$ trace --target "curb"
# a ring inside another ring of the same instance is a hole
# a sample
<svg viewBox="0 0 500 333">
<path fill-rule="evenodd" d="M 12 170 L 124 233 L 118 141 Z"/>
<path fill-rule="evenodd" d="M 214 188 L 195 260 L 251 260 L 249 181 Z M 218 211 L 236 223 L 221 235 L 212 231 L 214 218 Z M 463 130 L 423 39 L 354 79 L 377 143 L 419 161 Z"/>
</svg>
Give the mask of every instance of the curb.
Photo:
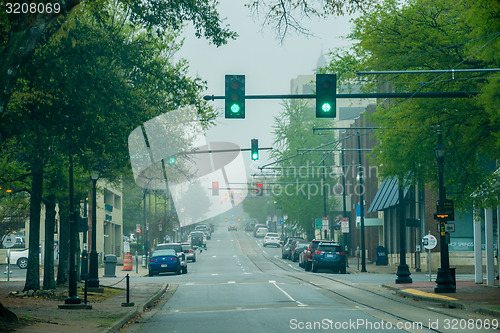
<svg viewBox="0 0 500 333">
<path fill-rule="evenodd" d="M 465 310 L 467 310 L 464 304 L 459 301 L 442 299 L 443 298 L 420 295 L 415 294 L 406 292 L 397 287 L 392 286 L 387 284 L 382 284 L 383 287 L 394 291 L 399 296 L 416 300 L 427 301 L 432 302 L 439 303 L 445 307 L 450 308 L 455 308 Z"/>
<path fill-rule="evenodd" d="M 164 283 L 158 291 L 153 295 L 144 304 L 140 304 L 130 311 L 124 316 L 116 321 L 109 327 L 104 330 L 104 332 L 108 332 L 110 333 L 119 331 L 120 328 L 133 318 L 140 314 L 153 303 L 162 296 L 169 287 L 168 283 Z"/>
</svg>

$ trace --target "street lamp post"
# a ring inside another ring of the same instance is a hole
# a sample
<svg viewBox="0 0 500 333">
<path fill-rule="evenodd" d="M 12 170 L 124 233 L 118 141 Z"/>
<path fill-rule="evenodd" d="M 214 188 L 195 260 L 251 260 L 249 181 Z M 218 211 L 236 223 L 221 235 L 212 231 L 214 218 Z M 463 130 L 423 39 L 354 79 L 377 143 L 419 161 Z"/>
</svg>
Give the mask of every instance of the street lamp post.
<svg viewBox="0 0 500 333">
<path fill-rule="evenodd" d="M 69 209 L 70 213 L 69 217 L 70 221 L 70 237 L 69 270 L 69 283 L 68 296 L 65 300 L 65 304 L 81 304 L 82 300 L 77 295 L 77 287 L 76 256 L 76 231 L 77 233 L 76 224 L 76 212 L 74 209 L 74 196 L 73 173 L 73 159 L 70 153 L 69 160 Z"/>
<path fill-rule="evenodd" d="M 405 203 L 404 190 L 402 180 L 399 180 L 399 188 L 398 192 L 399 200 L 399 228 L 400 258 L 400 264 L 398 265 L 397 274 L 396 272 L 397 277 L 395 281 L 396 284 L 401 284 L 412 283 L 411 273 L 410 273 L 408 265 L 406 263 L 406 220 Z"/>
<path fill-rule="evenodd" d="M 436 282 L 437 286 L 434 288 L 435 293 L 452 293 L 456 292 L 456 288 L 455 288 L 449 267 L 449 255 L 448 244 L 445 229 L 446 218 L 442 217 L 438 217 L 440 233 L 440 240 L 441 268 L 438 268 Z M 438 134 L 438 140 L 435 152 L 437 160 L 438 168 L 439 196 L 438 207 L 438 211 L 436 215 L 444 215 L 444 206 L 446 195 L 444 184 L 444 159 L 445 153 L 441 131 L 438 127 L 437 136 Z"/>
<path fill-rule="evenodd" d="M 363 175 L 363 168 L 361 156 L 361 148 L 360 135 L 361 134 L 357 133 L 358 141 L 358 163 L 359 161 L 358 172 L 360 189 L 360 217 L 361 239 L 361 259 L 362 265 L 361 272 L 367 272 L 366 268 L 365 249 L 365 238 L 364 203 L 364 198 Z"/>
<path fill-rule="evenodd" d="M 88 288 L 99 288 L 98 267 L 98 254 L 96 248 L 96 212 L 97 204 L 96 185 L 99 175 L 97 172 L 93 172 L 91 176 L 92 184 L 92 221 L 91 250 L 89 258 L 89 271 Z"/>
</svg>

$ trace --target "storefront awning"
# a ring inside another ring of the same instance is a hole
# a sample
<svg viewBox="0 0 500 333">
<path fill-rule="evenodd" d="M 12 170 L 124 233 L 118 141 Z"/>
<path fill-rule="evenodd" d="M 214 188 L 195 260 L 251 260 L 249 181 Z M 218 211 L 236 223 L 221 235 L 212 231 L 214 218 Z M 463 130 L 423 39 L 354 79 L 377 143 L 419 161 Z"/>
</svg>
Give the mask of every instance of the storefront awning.
<svg viewBox="0 0 500 333">
<path fill-rule="evenodd" d="M 371 213 L 384 210 L 396 205 L 399 203 L 399 198 L 398 191 L 399 187 L 397 179 L 393 178 L 389 178 L 382 182 L 368 210 L 368 213 Z M 409 190 L 406 187 L 404 191 L 405 198 Z"/>
</svg>

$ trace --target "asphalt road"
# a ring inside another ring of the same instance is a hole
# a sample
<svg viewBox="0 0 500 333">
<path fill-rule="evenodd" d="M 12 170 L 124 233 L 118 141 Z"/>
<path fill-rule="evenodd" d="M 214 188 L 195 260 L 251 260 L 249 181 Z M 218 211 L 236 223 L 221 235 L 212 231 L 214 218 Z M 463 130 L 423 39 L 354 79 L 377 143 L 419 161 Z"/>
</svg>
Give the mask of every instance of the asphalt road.
<svg viewBox="0 0 500 333">
<path fill-rule="evenodd" d="M 355 281 L 355 276 L 367 276 L 359 274 L 339 274 L 306 272 L 290 261 L 281 259 L 281 248 L 262 248 L 262 239 L 257 239 L 243 231 L 229 232 L 220 227 L 207 244 L 208 249 L 197 256 L 197 262 L 188 264 L 188 274 L 176 275 L 170 273 L 143 279 L 158 279 L 169 283 L 175 291 L 170 298 L 164 300 L 137 323 L 125 328 L 125 332 L 277 332 L 304 331 L 371 332 L 400 332 L 404 331 L 415 332 L 431 331 L 438 332 L 457 332 L 454 320 L 466 323 L 469 319 L 484 320 L 478 315 L 472 318 L 470 313 L 455 309 L 440 309 L 432 306 L 425 306 L 409 300 L 403 301 L 375 283 L 362 285 Z M 473 332 L 480 331 L 474 326 Z"/>
</svg>

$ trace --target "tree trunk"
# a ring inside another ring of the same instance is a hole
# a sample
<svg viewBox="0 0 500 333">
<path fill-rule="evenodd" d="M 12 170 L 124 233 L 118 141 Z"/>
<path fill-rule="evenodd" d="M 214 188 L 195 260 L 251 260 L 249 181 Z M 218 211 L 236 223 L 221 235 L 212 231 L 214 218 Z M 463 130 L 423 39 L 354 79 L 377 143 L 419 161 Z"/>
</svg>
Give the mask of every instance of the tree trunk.
<svg viewBox="0 0 500 333">
<path fill-rule="evenodd" d="M 54 231 L 56 212 L 55 210 L 56 206 L 55 199 L 55 195 L 51 194 L 48 199 L 46 204 L 45 227 L 45 238 L 44 259 L 43 289 L 46 290 L 55 289 L 56 285 L 55 284 L 54 261 Z"/>
<path fill-rule="evenodd" d="M 32 190 L 30 200 L 30 214 L 29 237 L 29 246 L 28 263 L 24 291 L 32 290 L 37 291 L 40 287 L 39 251 L 40 233 L 41 202 L 43 189 L 43 165 L 40 158 L 34 158 L 32 165 Z"/>
<path fill-rule="evenodd" d="M 69 220 L 67 204 L 62 204 L 60 201 L 59 206 L 60 221 L 59 250 L 59 259 L 57 279 L 57 285 L 67 285 L 69 278 L 69 244 L 70 240 L 69 235 Z"/>
</svg>

